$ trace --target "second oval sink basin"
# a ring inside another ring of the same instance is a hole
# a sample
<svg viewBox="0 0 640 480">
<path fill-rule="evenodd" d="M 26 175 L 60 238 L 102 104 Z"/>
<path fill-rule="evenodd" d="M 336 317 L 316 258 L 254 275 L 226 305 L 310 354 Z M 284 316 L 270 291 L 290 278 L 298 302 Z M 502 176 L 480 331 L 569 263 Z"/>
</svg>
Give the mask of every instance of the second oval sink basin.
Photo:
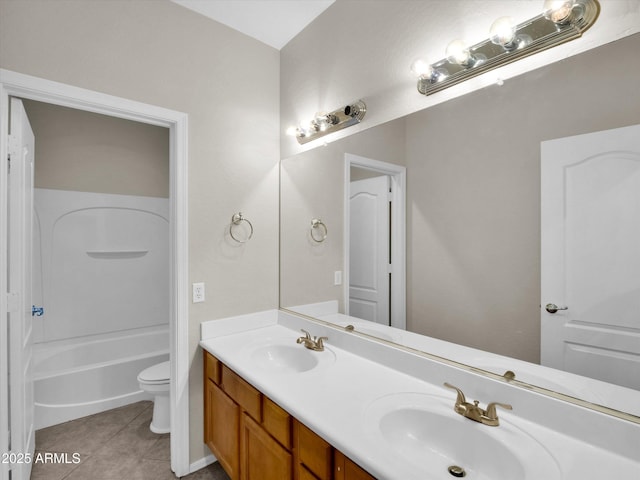
<svg viewBox="0 0 640 480">
<path fill-rule="evenodd" d="M 453 411 L 454 397 L 448 402 L 443 397 L 414 393 L 403 393 L 383 397 L 371 404 L 365 413 L 365 423 L 369 434 L 385 442 L 399 456 L 416 467 L 417 471 L 438 478 L 453 478 L 462 476 L 457 469 L 465 471 L 465 478 L 480 480 L 559 480 L 561 476 L 557 463 L 545 448 L 528 434 L 503 419 L 498 427 L 486 426 L 463 417 Z M 457 474 L 451 473 L 451 467 Z"/>
<path fill-rule="evenodd" d="M 264 370 L 277 373 L 298 373 L 310 371 L 324 364 L 331 363 L 335 360 L 335 354 L 325 347 L 325 351 L 319 352 L 310 350 L 301 345 L 295 343 L 295 339 L 279 339 L 275 341 L 262 342 L 262 344 L 253 346 L 249 351 L 250 358 L 255 365 Z"/>
</svg>

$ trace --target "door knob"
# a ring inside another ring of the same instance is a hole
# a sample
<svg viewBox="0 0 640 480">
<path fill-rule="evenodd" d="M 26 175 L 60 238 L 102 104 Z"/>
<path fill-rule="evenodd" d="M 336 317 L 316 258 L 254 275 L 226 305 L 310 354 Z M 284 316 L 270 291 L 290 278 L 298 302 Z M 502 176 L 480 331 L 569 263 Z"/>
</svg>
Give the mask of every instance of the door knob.
<svg viewBox="0 0 640 480">
<path fill-rule="evenodd" d="M 556 305 L 552 303 L 550 303 L 546 305 L 545 308 L 548 313 L 554 314 L 558 311 L 563 310 L 568 310 L 568 307 L 564 306 L 565 307 L 559 307 Z"/>
</svg>

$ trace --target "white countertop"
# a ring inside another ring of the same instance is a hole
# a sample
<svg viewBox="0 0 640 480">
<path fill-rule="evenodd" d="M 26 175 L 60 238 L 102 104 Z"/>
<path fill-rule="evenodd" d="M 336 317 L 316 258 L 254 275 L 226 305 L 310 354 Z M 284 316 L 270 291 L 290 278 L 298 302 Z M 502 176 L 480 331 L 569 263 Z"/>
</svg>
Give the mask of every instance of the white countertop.
<svg viewBox="0 0 640 480">
<path fill-rule="evenodd" d="M 482 406 L 491 401 L 513 404 L 513 412 L 500 411 L 499 416 L 505 422 L 522 430 L 545 446 L 555 459 L 563 480 L 618 478 L 640 478 L 640 426 L 531 392 L 386 345 L 282 312 L 270 311 L 261 313 L 202 323 L 202 346 L 279 405 L 377 478 L 393 480 L 452 478 L 445 472 L 440 476 L 427 477 L 426 470 L 401 460 L 386 443 L 370 436 L 371 425 L 367 424 L 368 407 L 382 397 L 403 392 L 435 395 L 450 403 L 452 417 L 456 394 L 442 385 L 445 380 L 457 386 L 467 393 L 468 399 L 479 398 Z M 290 342 L 293 346 L 303 327 L 315 336 L 328 336 L 325 353 L 335 355 L 335 359 L 307 372 L 287 373 L 260 368 L 248 353 L 250 345 L 268 340 Z M 464 446 L 466 438 L 460 438 L 460 445 Z M 480 425 L 470 421 L 470 428 Z"/>
</svg>

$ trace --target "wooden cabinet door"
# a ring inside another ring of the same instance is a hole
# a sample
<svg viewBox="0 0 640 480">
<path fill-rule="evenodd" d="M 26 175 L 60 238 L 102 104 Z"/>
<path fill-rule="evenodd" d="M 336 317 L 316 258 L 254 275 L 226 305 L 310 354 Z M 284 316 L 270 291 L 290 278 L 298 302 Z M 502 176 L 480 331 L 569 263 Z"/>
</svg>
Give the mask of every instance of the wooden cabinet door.
<svg viewBox="0 0 640 480">
<path fill-rule="evenodd" d="M 246 414 L 243 414 L 241 424 L 241 480 L 283 480 L 292 479 L 292 455 L 267 433 L 262 427 Z"/>
<path fill-rule="evenodd" d="M 296 474 L 295 480 L 318 480 L 318 477 L 317 477 L 307 469 L 304 465 L 300 464 L 298 464 Z"/>
<path fill-rule="evenodd" d="M 239 465 L 240 444 L 239 440 L 240 424 L 240 407 L 210 380 L 206 381 L 205 408 L 205 441 L 226 472 L 232 480 L 240 480 Z"/>
<path fill-rule="evenodd" d="M 339 451 L 335 450 L 334 453 L 334 480 L 375 480 L 375 478 L 352 461 Z"/>
</svg>

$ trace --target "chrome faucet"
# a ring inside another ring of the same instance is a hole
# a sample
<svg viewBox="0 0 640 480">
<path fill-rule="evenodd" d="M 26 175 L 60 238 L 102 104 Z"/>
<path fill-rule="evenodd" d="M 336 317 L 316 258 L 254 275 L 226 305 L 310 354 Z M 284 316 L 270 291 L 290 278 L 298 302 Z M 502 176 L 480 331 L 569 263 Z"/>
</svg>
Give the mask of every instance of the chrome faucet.
<svg viewBox="0 0 640 480">
<path fill-rule="evenodd" d="M 306 336 L 300 337 L 296 340 L 296 343 L 300 344 L 302 343 L 308 349 L 316 351 L 324 351 L 324 346 L 323 341 L 328 339 L 328 337 L 314 337 L 312 338 L 309 332 L 301 328 L 301 330 Z"/>
<path fill-rule="evenodd" d="M 495 402 L 489 403 L 485 410 L 479 407 L 479 400 L 474 400 L 473 404 L 468 403 L 463 392 L 458 388 L 448 383 L 444 383 L 444 386 L 453 389 L 457 391 L 457 396 L 454 408 L 455 412 L 465 417 L 488 426 L 499 426 L 499 420 L 497 415 L 496 408 L 498 406 L 508 410 L 513 410 L 511 405 Z"/>
</svg>

